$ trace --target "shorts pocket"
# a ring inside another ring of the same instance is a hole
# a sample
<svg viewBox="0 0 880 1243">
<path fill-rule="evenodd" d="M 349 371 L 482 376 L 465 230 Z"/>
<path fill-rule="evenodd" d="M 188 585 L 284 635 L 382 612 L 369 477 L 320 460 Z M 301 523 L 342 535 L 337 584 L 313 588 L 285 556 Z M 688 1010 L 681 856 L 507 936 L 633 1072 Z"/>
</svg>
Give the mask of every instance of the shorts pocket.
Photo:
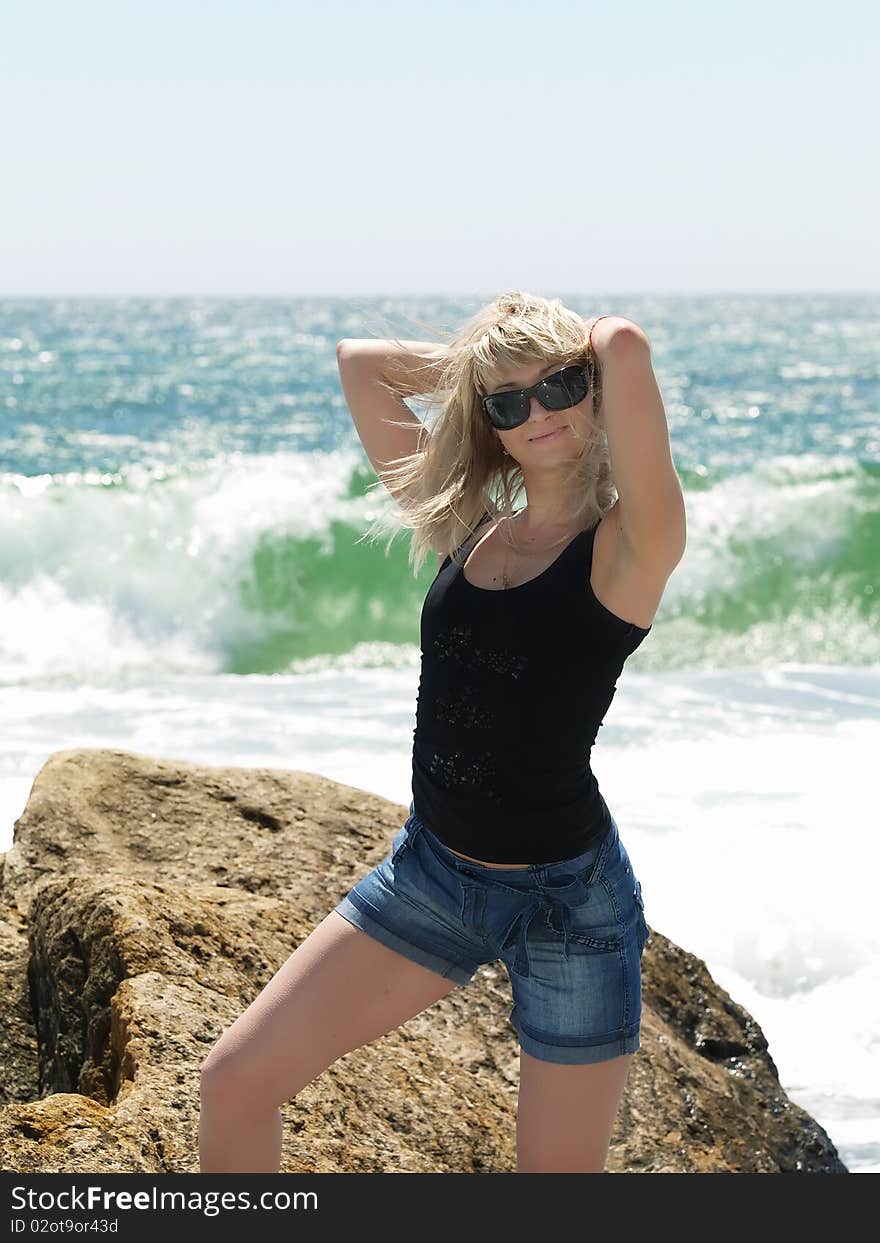
<svg viewBox="0 0 880 1243">
<path fill-rule="evenodd" d="M 586 900 L 573 904 L 565 902 L 568 925 L 568 935 L 571 940 L 589 950 L 600 952 L 619 951 L 625 939 L 625 930 L 618 916 L 617 909 L 605 885 L 598 883 L 589 887 Z M 563 937 L 562 919 L 563 911 L 551 908 L 547 911 L 546 922 L 556 935 Z"/>
<path fill-rule="evenodd" d="M 463 886 L 456 872 L 444 864 L 428 847 L 419 826 L 409 828 L 405 825 L 394 838 L 389 865 L 389 883 L 395 894 L 427 918 L 445 925 L 458 925 L 465 905 Z"/>
</svg>

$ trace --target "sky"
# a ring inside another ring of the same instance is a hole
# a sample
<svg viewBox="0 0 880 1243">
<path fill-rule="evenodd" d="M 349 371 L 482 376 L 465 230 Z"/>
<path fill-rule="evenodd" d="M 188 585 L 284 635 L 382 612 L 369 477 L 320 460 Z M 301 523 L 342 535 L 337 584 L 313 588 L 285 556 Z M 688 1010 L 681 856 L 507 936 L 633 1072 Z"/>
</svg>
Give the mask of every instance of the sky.
<svg viewBox="0 0 880 1243">
<path fill-rule="evenodd" d="M 688 0 L 542 0 L 445 0 L 444 4 L 281 0 L 111 0 L 0 0 L 0 106 L 3 118 L 0 206 L 0 296 L 209 295 L 490 295 L 501 288 L 691 292 L 876 291 L 880 285 L 880 165 L 874 140 L 880 107 L 880 6 L 857 0 L 710 4 Z"/>
</svg>

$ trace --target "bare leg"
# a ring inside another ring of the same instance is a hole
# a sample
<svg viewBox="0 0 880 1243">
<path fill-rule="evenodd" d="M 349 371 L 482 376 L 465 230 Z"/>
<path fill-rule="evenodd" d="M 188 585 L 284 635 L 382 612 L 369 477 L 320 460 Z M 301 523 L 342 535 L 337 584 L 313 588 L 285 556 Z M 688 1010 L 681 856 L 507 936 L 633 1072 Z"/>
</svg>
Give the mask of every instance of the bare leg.
<svg viewBox="0 0 880 1243">
<path fill-rule="evenodd" d="M 281 1106 L 341 1056 L 389 1032 L 455 989 L 457 983 L 412 961 L 364 933 L 332 910 L 295 950 L 250 1005 L 221 1036 L 201 1067 L 201 1102 L 199 1148 L 201 1172 L 279 1172 L 282 1143 Z"/>
<path fill-rule="evenodd" d="M 553 1172 L 603 1172 L 613 1130 L 633 1056 L 628 1054 L 600 1063 L 581 1065 L 555 1064 L 536 1059 L 520 1049 L 520 1079 L 517 1122 L 517 1173 Z"/>
</svg>

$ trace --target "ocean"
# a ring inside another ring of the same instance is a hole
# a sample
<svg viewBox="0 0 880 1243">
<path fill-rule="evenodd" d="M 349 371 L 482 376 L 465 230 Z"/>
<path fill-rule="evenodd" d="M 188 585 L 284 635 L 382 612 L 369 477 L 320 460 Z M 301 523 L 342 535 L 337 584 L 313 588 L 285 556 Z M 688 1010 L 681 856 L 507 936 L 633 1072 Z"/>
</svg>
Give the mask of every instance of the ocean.
<svg viewBox="0 0 880 1243">
<path fill-rule="evenodd" d="M 425 323 L 450 332 L 498 292 L 470 298 L 53 298 L 0 300 L 0 846 L 5 851 L 41 764 L 57 749 L 105 746 L 198 763 L 309 770 L 409 805 L 421 603 L 437 568 L 432 557 L 415 579 L 407 564 L 408 534 L 355 544 L 390 498 L 366 487 L 375 477 L 357 438 L 338 380 L 334 346 L 341 337 L 390 336 L 428 340 Z M 880 1172 L 880 933 L 873 902 L 880 855 L 876 769 L 880 732 L 880 295 L 574 295 L 558 295 L 584 317 L 611 312 L 632 318 L 648 332 L 688 514 L 688 550 L 671 578 L 648 638 L 627 662 L 591 761 L 641 881 L 648 923 L 705 961 L 713 977 L 760 1022 L 786 1093 L 821 1122 L 852 1172 Z"/>
</svg>

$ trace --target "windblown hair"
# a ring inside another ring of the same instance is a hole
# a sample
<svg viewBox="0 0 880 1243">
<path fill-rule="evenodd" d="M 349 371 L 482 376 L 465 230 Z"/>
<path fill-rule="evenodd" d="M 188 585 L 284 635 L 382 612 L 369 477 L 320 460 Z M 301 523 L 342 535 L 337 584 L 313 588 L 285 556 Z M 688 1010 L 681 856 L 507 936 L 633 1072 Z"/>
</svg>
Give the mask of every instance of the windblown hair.
<svg viewBox="0 0 880 1243">
<path fill-rule="evenodd" d="M 387 486 L 400 505 L 403 526 L 414 530 L 408 561 L 416 575 L 431 549 L 443 556 L 455 554 L 487 510 L 494 518 L 515 516 L 514 503 L 526 495 L 521 465 L 505 451 L 480 401 L 501 383 L 505 369 L 539 361 L 586 365 L 593 415 L 581 454 L 571 464 L 563 482 L 578 529 L 594 526 L 615 500 L 606 432 L 601 417 L 601 368 L 589 341 L 588 323 L 557 298 L 549 299 L 517 290 L 504 293 L 476 313 L 439 351 L 440 360 L 411 368 L 408 382 L 386 368 L 377 379 L 395 397 L 416 398 L 430 410 L 440 407 L 436 418 L 420 437 L 418 450 L 383 467 L 382 479 L 370 487 Z M 419 389 L 420 373 L 433 376 L 434 386 Z M 383 521 L 381 516 L 361 538 L 368 538 Z"/>
</svg>

